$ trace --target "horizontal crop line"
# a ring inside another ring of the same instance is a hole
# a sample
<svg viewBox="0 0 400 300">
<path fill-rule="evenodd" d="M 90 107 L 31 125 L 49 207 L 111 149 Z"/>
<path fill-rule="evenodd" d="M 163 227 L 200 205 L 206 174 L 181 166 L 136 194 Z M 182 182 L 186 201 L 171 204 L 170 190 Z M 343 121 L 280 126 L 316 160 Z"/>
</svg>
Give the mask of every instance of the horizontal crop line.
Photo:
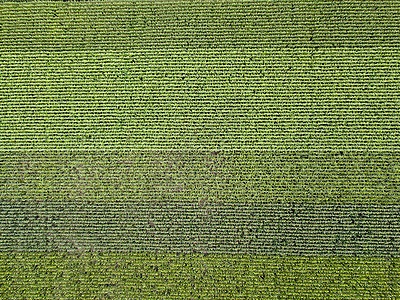
<svg viewBox="0 0 400 300">
<path fill-rule="evenodd" d="M 301 51 L 310 52 L 310 48 L 315 48 L 315 46 L 308 46 L 304 47 L 298 46 L 290 47 L 286 47 L 282 45 L 274 47 L 263 47 L 262 49 L 253 47 L 244 48 L 226 47 L 219 47 L 192 49 L 182 49 L 184 45 L 181 47 L 171 47 L 167 49 L 162 49 L 151 46 L 143 47 L 137 46 L 133 46 L 116 50 L 112 49 L 108 49 L 104 50 L 100 49 L 87 49 L 89 50 L 76 49 L 76 45 L 72 45 L 67 49 L 61 45 L 46 52 L 37 52 L 46 46 L 38 44 L 37 47 L 31 45 L 30 48 L 38 48 L 38 50 L 28 50 L 21 52 L 18 50 L 22 47 L 18 45 L 5 45 L 9 47 L 0 48 L 1 57 L 11 57 L 16 54 L 19 56 L 25 56 L 33 53 L 35 56 L 44 57 L 52 56 L 52 53 L 67 53 L 73 55 L 74 58 L 76 53 L 102 53 L 108 56 L 111 53 L 123 53 L 137 56 L 139 52 L 150 52 L 158 54 L 163 53 L 181 53 L 187 55 L 197 53 L 216 53 L 221 52 L 225 55 L 235 54 L 239 56 L 243 55 L 243 49 L 246 54 L 257 53 L 268 53 L 269 49 L 272 52 L 278 50 L 286 52 Z M 331 47 L 333 46 L 320 47 L 314 52 L 336 49 L 340 49 L 340 51 L 359 50 L 363 52 L 392 50 L 396 53 L 400 53 L 398 47 L 395 43 L 386 43 L 379 45 L 366 47 L 362 46 L 341 46 Z M 106 45 L 111 43 L 102 43 Z"/>
<path fill-rule="evenodd" d="M 325 152 L 351 151 L 364 152 L 400 152 L 400 150 L 388 149 L 352 149 L 336 148 L 314 149 L 305 148 L 301 149 L 284 148 L 276 149 L 254 148 L 189 148 L 176 148 L 172 149 L 164 148 L 114 148 L 107 149 L 107 148 L 102 149 L 94 148 L 73 148 L 69 149 L 61 148 L 47 148 L 43 149 L 0 149 L 0 152 L 14 152 L 37 151 L 268 151 L 272 152 L 277 151 L 287 152 L 302 151 Z"/>
</svg>

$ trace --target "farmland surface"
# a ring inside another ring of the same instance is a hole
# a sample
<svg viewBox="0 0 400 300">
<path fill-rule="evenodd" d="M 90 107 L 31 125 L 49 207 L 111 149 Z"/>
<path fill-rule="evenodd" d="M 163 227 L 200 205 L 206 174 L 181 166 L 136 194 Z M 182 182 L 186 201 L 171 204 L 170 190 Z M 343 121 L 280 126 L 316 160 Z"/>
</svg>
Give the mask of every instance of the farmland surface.
<svg viewBox="0 0 400 300">
<path fill-rule="evenodd" d="M 237 1 L 151 1 L 134 1 L 0 1 L 0 299 L 11 299 L 395 299 L 399 298 L 400 208 L 400 1 Z"/>
</svg>

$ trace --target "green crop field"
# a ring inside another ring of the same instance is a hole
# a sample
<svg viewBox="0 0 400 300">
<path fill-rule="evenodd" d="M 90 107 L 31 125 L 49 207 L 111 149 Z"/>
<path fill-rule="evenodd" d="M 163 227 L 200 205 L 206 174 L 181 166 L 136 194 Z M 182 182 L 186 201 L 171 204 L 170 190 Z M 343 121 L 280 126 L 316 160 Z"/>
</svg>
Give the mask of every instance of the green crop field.
<svg viewBox="0 0 400 300">
<path fill-rule="evenodd" d="M 400 1 L 225 0 L 135 1 L 0 1 L 0 299 L 400 299 Z"/>
</svg>

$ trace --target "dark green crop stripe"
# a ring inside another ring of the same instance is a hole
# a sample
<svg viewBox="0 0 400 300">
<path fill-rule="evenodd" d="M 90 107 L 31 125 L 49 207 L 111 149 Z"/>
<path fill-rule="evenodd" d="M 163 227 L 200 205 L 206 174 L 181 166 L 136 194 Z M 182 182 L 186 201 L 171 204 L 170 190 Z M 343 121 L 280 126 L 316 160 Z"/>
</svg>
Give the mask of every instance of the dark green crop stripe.
<svg viewBox="0 0 400 300">
<path fill-rule="evenodd" d="M 339 255 L 399 256 L 400 236 L 400 205 L 378 205 L 368 204 L 350 205 L 332 204 L 320 205 L 293 203 L 249 202 L 235 203 L 223 202 L 213 203 L 198 201 L 130 201 L 119 202 L 83 202 L 79 201 L 51 202 L 2 201 L 0 205 L 0 251 L 71 251 L 75 250 L 147 252 L 166 251 L 176 253 L 227 253 L 231 254 L 240 253 L 282 255 L 334 256 Z"/>
<path fill-rule="evenodd" d="M 55 253 L 38 254 L 29 252 L 19 253 L 0 253 L 0 298 L 5 299 L 103 299 L 111 298 L 120 299 L 302 299 L 396 299 L 400 297 L 399 282 L 400 277 L 399 260 L 395 258 L 323 257 L 306 257 L 296 256 L 292 257 L 241 255 L 210 255 L 206 256 L 197 254 L 183 255 L 161 253 L 155 254 L 99 253 L 85 252 L 81 251 L 69 254 Z"/>
<path fill-rule="evenodd" d="M 227 1 L 97 1 L 80 2 L 38 1 L 18 3 L 1 1 L 0 21 L 2 22 L 0 43 L 4 49 L 52 51 L 56 50 L 99 49 L 116 50 L 146 47 L 159 48 L 199 49 L 218 48 L 290 48 L 305 47 L 310 49 L 331 47 L 335 48 L 348 47 L 364 48 L 373 47 L 397 47 L 400 39 L 400 11 L 398 1 Z"/>
<path fill-rule="evenodd" d="M 239 203 L 249 202 L 332 204 L 397 204 L 400 197 L 400 153 L 392 152 L 328 151 L 324 152 L 294 151 L 119 151 L 85 151 L 0 151 L 0 195 L 4 202 L 25 201 L 78 202 L 83 201 L 104 202 L 154 200 L 191 201 L 195 202 L 204 201 L 212 203 L 218 201 Z"/>
</svg>

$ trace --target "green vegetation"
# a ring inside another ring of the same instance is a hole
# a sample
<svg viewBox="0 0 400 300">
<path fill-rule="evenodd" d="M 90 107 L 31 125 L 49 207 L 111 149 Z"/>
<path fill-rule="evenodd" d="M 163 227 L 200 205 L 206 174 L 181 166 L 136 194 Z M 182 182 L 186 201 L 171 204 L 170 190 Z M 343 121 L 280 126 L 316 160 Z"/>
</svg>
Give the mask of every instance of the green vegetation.
<svg viewBox="0 0 400 300">
<path fill-rule="evenodd" d="M 1 134 L 0 149 L 144 149 L 253 149 L 334 150 L 338 149 L 365 150 L 393 150 L 399 147 L 400 116 L 399 97 L 399 52 L 389 49 L 322 49 L 312 53 L 307 49 L 284 50 L 278 51 L 274 49 L 240 51 L 236 50 L 143 50 L 126 52 L 76 51 L 43 53 L 29 52 L 5 53 L 0 57 L 0 95 L 2 103 L 0 130 Z"/>
<path fill-rule="evenodd" d="M 5 299 L 39 298 L 44 299 L 121 299 L 138 297 L 149 299 L 229 299 L 233 297 L 237 299 L 300 299 L 394 299 L 400 297 L 399 280 L 399 259 L 342 257 L 281 257 L 234 255 L 181 255 L 160 253 L 155 254 L 101 253 L 78 252 L 69 254 L 55 253 L 4 253 L 0 255 L 0 298 Z"/>
<path fill-rule="evenodd" d="M 274 1 L 242 2 L 213 1 L 165 3 L 112 3 L 95 1 L 86 3 L 33 2 L 1 4 L 0 59 L 0 99 L 2 106 L 0 113 L 0 149 L 208 149 L 329 150 L 348 149 L 381 151 L 398 149 L 400 145 L 399 58 L 398 6 L 390 3 L 363 2 L 323 3 L 300 2 L 291 4 Z"/>
</svg>

